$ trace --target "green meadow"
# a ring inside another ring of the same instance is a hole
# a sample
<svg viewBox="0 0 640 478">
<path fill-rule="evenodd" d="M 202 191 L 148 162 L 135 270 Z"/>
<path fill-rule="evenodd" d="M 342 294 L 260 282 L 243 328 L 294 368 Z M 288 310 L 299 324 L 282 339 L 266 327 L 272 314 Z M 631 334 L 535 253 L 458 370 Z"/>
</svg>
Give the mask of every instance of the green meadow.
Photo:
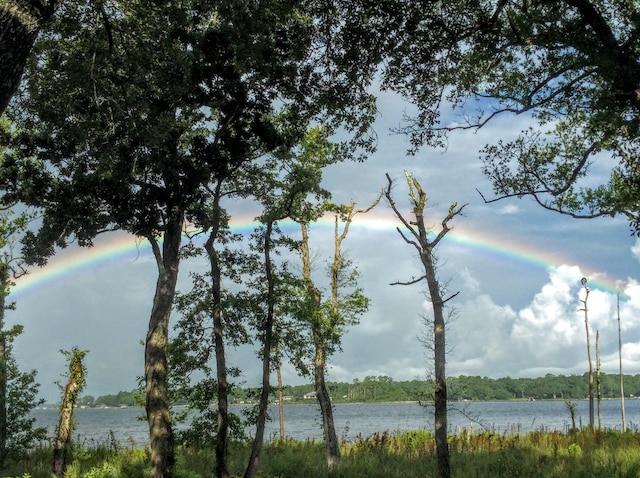
<svg viewBox="0 0 640 478">
<path fill-rule="evenodd" d="M 640 477 L 640 433 L 607 431 L 566 433 L 554 432 L 534 432 L 522 435 L 484 433 L 470 434 L 465 431 L 450 438 L 452 476 L 461 478 L 532 477 L 548 478 L 595 477 Z M 316 478 L 325 477 L 348 478 L 358 477 L 403 478 L 436 476 L 435 442 L 429 431 L 403 433 L 396 435 L 382 433 L 342 444 L 342 460 L 339 468 L 329 473 L 325 463 L 323 442 L 282 440 L 264 445 L 259 476 L 266 478 Z M 73 448 L 65 478 L 143 478 L 149 476 L 147 451 L 140 448 L 113 447 L 107 444 L 89 448 L 76 444 Z M 213 476 L 214 463 L 212 449 L 180 448 L 177 453 L 176 478 L 201 478 Z M 2 477 L 39 478 L 51 478 L 51 450 L 43 447 L 32 451 L 7 466 Z M 234 443 L 230 451 L 230 468 L 233 476 L 242 476 L 250 453 L 250 444 Z"/>
</svg>

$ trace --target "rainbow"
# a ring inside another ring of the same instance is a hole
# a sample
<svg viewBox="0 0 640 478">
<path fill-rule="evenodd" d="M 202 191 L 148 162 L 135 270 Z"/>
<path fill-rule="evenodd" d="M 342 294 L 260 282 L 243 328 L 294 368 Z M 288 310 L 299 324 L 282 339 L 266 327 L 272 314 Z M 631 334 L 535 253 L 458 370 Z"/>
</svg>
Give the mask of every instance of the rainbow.
<svg viewBox="0 0 640 478">
<path fill-rule="evenodd" d="M 146 240 L 122 232 L 115 233 L 99 238 L 91 248 L 70 248 L 62 251 L 56 256 L 52 258 L 47 266 L 32 270 L 26 275 L 17 279 L 11 290 L 10 301 L 82 271 L 105 267 L 112 263 L 133 262 L 141 259 L 154 261 L 150 246 Z M 466 229 L 457 225 L 446 237 L 442 244 L 443 247 L 454 248 L 449 254 L 459 250 L 471 250 L 545 271 L 568 262 L 553 252 L 544 250 L 503 238 L 494 236 L 482 231 Z M 370 213 L 355 217 L 350 229 L 352 235 L 362 232 L 371 235 L 396 233 L 396 227 L 400 225 L 395 217 L 378 213 Z M 614 294 L 619 288 L 619 282 L 599 274 L 590 279 L 589 286 Z M 235 232 L 243 234 L 252 233 L 257 224 L 253 217 L 245 216 L 231 220 L 231 229 Z M 311 230 L 317 228 L 333 232 L 334 218 L 325 216 L 311 226 Z M 291 221 L 281 221 L 280 226 L 284 232 L 294 235 L 298 234 L 299 226 Z"/>
</svg>

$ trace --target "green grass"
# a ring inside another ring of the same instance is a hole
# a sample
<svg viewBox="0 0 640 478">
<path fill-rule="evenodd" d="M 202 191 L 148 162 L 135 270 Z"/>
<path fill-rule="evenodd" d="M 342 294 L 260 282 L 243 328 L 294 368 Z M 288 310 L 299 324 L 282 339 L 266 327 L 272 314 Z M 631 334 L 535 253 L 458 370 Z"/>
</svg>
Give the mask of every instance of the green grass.
<svg viewBox="0 0 640 478">
<path fill-rule="evenodd" d="M 548 478 L 608 477 L 631 478 L 640 477 L 640 433 L 599 432 L 591 433 L 587 431 L 570 434 L 554 432 L 534 432 L 523 435 L 503 435 L 487 432 L 471 434 L 465 432 L 449 438 L 453 478 L 533 477 Z M 305 442 L 282 439 L 264 446 L 259 475 L 264 478 L 315 478 L 326 477 L 339 478 L 368 477 L 393 478 L 430 477 L 436 474 L 435 445 L 431 432 L 422 431 L 396 434 L 378 433 L 370 437 L 359 437 L 355 442 L 341 444 L 342 458 L 340 466 L 330 474 L 327 470 L 323 443 L 313 441 Z M 108 446 L 83 447 L 76 445 L 71 454 L 66 478 L 145 478 L 149 476 L 147 451 L 137 448 L 115 448 Z M 176 478 L 207 478 L 213 476 L 214 462 L 213 451 L 209 449 L 181 448 L 177 452 Z M 19 461 L 8 463 L 1 477 L 50 478 L 51 449 L 41 448 L 24 455 Z M 242 476 L 250 453 L 250 445 L 236 442 L 230 449 L 230 470 L 234 476 Z"/>
</svg>

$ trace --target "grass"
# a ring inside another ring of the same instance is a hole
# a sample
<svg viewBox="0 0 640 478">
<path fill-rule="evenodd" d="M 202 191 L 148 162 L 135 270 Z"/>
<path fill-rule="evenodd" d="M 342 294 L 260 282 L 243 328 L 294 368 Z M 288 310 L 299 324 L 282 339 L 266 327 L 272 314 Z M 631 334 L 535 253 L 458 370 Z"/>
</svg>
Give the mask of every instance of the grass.
<svg viewBox="0 0 640 478">
<path fill-rule="evenodd" d="M 608 477 L 631 478 L 640 477 L 640 433 L 630 432 L 599 431 L 594 433 L 587 431 L 568 434 L 557 432 L 533 432 L 526 435 L 486 433 L 471 434 L 464 431 L 449 438 L 452 474 L 454 478 L 539 477 L 549 478 Z M 369 437 L 358 437 L 353 443 L 341 443 L 342 459 L 340 466 L 330 474 L 326 466 L 323 443 L 311 441 L 278 440 L 264 446 L 259 475 L 264 478 L 315 478 L 326 477 L 339 478 L 368 477 L 393 478 L 430 477 L 436 474 L 435 445 L 432 433 L 425 431 L 396 434 L 377 433 Z M 111 445 L 83 446 L 76 444 L 72 451 L 66 478 L 145 478 L 149 476 L 147 452 L 143 449 L 115 447 Z M 207 478 L 213 476 L 214 461 L 212 449 L 180 448 L 177 453 L 176 478 Z M 0 476 L 26 478 L 50 478 L 51 449 L 40 447 L 7 466 Z M 250 445 L 236 442 L 230 449 L 230 470 L 234 476 L 242 476 L 250 453 Z"/>
</svg>

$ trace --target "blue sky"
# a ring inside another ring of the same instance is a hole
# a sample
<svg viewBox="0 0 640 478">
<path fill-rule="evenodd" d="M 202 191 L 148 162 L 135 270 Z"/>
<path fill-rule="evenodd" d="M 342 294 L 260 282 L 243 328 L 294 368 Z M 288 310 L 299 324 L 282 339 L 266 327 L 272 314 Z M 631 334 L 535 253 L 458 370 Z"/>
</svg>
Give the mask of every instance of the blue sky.
<svg viewBox="0 0 640 478">
<path fill-rule="evenodd" d="M 640 374 L 640 243 L 632 237 L 625 219 L 576 220 L 545 211 L 528 199 L 512 199 L 485 205 L 475 188 L 491 197 L 491 185 L 482 175 L 478 151 L 488 142 L 515 135 L 528 124 L 526 118 L 501 117 L 479 132 L 462 132 L 452 135 L 446 152 L 424 149 L 414 156 L 406 156 L 407 142 L 403 136 L 389 134 L 389 128 L 399 125 L 406 103 L 392 94 L 383 94 L 379 100 L 378 151 L 364 163 L 345 163 L 327 168 L 324 185 L 333 192 L 335 202 L 348 203 L 352 198 L 361 208 L 368 205 L 386 183 L 385 172 L 397 181 L 394 194 L 398 206 L 410 213 L 403 170 L 412 171 L 429 195 L 427 218 L 436 227 L 452 202 L 468 203 L 463 217 L 457 217 L 451 224 L 472 239 L 470 246 L 452 240 L 439 248 L 439 276 L 451 292 L 461 292 L 451 304 L 455 310 L 446 332 L 450 348 L 446 373 L 495 377 L 584 373 L 587 369 L 584 317 L 580 311 L 580 277 L 603 278 L 608 285 L 619 281 L 619 286 L 628 296 L 621 304 L 624 372 Z M 74 347 L 91 350 L 86 359 L 89 375 L 87 393 L 95 396 L 134 388 L 143 370 L 143 345 L 157 274 L 151 255 L 142 249 L 139 255 L 125 255 L 90 267 L 80 268 L 16 297 L 18 310 L 8 313 L 8 323 L 22 323 L 26 329 L 14 348 L 22 368 L 36 368 L 45 399 L 56 402 L 60 393 L 54 384 L 64 372 L 64 360 L 59 350 Z M 429 310 L 425 284 L 405 287 L 388 284 L 422 275 L 415 252 L 393 229 L 395 219 L 384 201 L 359 224 L 358 216 L 344 246 L 350 258 L 358 265 L 365 293 L 372 300 L 370 309 L 343 339 L 343 351 L 333 357 L 328 380 L 349 381 L 369 375 L 388 375 L 397 380 L 423 379 L 429 375 L 428 353 L 421 342 Z M 593 287 L 589 301 L 593 345 L 596 329 L 600 330 L 602 371 L 616 373 L 618 368 L 616 294 Z M 323 225 L 310 230 L 318 274 L 332 253 L 332 229 Z M 261 371 L 252 349 L 231 350 L 230 363 L 243 369 L 247 385 L 256 385 Z M 202 263 L 190 262 L 182 265 L 180 288 L 187 291 L 189 268 L 205 267 Z M 305 383 L 287 364 L 283 369 L 285 383 Z M 75 257 L 73 247 L 51 262 Z M 98 241 L 99 246 L 115 239 L 108 236 Z M 600 168 L 597 174 L 607 174 L 606 168 Z"/>
</svg>

